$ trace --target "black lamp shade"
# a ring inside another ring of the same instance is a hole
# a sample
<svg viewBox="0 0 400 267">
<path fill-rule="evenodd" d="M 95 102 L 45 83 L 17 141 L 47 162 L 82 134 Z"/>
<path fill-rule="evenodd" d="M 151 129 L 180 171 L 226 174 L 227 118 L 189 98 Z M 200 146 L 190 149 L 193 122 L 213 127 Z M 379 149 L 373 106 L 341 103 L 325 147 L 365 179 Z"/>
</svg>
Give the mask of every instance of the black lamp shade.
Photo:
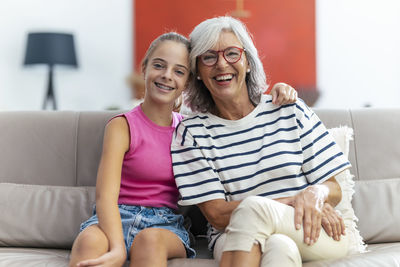
<svg viewBox="0 0 400 267">
<path fill-rule="evenodd" d="M 25 56 L 24 65 L 39 64 L 47 64 L 51 66 L 58 64 L 72 66 L 77 68 L 77 63 L 74 42 L 74 38 L 72 34 L 58 33 L 29 33 L 28 38 L 26 52 Z"/>
</svg>

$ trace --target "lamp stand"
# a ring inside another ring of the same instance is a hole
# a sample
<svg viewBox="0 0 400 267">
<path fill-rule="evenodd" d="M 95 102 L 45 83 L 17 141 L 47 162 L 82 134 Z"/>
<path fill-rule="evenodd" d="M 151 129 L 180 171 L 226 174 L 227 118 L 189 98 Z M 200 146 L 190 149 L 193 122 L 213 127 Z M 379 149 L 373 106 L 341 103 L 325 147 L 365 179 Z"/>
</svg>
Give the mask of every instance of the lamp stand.
<svg viewBox="0 0 400 267">
<path fill-rule="evenodd" d="M 44 97 L 43 107 L 44 111 L 46 109 L 47 103 L 49 100 L 52 102 L 53 110 L 57 110 L 57 106 L 53 88 L 53 65 L 49 65 L 48 80 L 47 92 L 45 98 Z"/>
</svg>

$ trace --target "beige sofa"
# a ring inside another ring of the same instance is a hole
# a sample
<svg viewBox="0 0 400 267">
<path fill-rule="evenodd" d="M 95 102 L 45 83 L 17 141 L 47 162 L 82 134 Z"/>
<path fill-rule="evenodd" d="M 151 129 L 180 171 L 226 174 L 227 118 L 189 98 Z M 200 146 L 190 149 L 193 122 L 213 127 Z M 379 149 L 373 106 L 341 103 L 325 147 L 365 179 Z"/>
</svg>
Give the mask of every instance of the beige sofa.
<svg viewBox="0 0 400 267">
<path fill-rule="evenodd" d="M 94 188 L 102 141 L 104 127 L 107 121 L 116 112 L 75 112 L 61 111 L 55 112 L 0 112 L 0 266 L 67 266 L 70 247 L 78 232 L 80 223 L 89 217 L 94 201 Z M 400 109 L 377 109 L 325 110 L 321 109 L 316 112 L 328 128 L 343 125 L 354 128 L 354 140 L 350 145 L 350 159 L 356 182 L 353 203 L 354 210 L 359 219 L 358 226 L 361 233 L 368 245 L 368 253 L 349 256 L 339 260 L 304 263 L 304 266 L 400 266 Z M 206 248 L 206 241 L 203 236 L 205 224 L 204 219 L 195 207 L 183 209 L 185 213 L 192 217 L 192 232 L 197 236 L 195 247 L 198 253 L 198 259 L 180 259 L 170 260 L 168 266 L 214 267 L 218 265 Z"/>
</svg>

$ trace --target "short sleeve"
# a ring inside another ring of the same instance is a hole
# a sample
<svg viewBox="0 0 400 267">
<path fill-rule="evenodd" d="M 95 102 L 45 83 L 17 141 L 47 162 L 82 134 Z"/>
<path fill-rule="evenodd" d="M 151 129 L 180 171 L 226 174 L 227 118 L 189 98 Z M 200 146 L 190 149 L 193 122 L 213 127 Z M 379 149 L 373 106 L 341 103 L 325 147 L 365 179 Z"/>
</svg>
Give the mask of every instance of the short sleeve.
<svg viewBox="0 0 400 267">
<path fill-rule="evenodd" d="M 298 100 L 295 106 L 296 119 L 298 126 L 303 154 L 303 159 L 302 170 L 308 181 L 311 184 L 321 183 L 351 166 L 348 160 L 335 142 L 333 138 L 316 114 L 301 100 Z"/>
<path fill-rule="evenodd" d="M 182 122 L 177 128 L 173 136 L 171 147 L 171 154 L 175 181 L 181 196 L 179 203 L 181 205 L 192 205 L 215 199 L 225 199 L 225 191 L 219 177 L 215 171 L 212 165 L 203 154 L 202 149 L 196 143 L 187 127 Z"/>
</svg>

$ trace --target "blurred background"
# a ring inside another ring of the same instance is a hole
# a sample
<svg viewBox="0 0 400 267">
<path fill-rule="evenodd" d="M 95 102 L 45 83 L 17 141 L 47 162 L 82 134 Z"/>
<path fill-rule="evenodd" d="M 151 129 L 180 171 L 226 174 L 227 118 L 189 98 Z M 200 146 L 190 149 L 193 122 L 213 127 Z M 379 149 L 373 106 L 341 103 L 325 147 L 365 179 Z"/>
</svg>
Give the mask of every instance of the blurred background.
<svg viewBox="0 0 400 267">
<path fill-rule="evenodd" d="M 34 32 L 51 32 L 72 35 L 77 65 L 71 66 L 59 64 L 54 65 L 52 82 L 58 110 L 87 110 L 128 109 L 137 104 L 140 93 L 135 91 L 142 87 L 139 64 L 151 41 L 162 33 L 173 30 L 188 35 L 195 25 L 208 18 L 223 15 L 232 15 L 244 21 L 253 37 L 262 59 L 269 83 L 285 82 L 296 88 L 310 106 L 328 108 L 391 107 L 399 106 L 400 92 L 400 1 L 396 0 L 206 0 L 199 1 L 187 0 L 0 0 L 0 110 L 41 110 L 47 91 L 49 66 L 45 64 L 26 64 L 28 34 Z"/>
</svg>

